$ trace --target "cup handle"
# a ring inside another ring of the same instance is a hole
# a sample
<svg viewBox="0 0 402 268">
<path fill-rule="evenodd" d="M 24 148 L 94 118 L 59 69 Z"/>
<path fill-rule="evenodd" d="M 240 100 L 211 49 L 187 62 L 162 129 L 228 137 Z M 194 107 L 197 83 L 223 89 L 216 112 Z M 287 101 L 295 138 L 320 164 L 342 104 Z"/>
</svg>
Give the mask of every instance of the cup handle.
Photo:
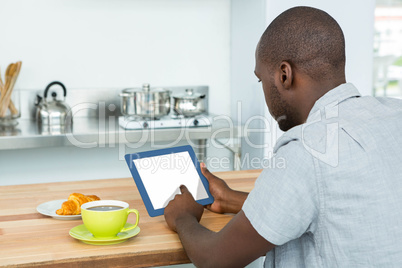
<svg viewBox="0 0 402 268">
<path fill-rule="evenodd" d="M 138 210 L 134 209 L 129 209 L 127 212 L 127 216 L 131 213 L 135 213 L 136 215 L 136 221 L 135 225 L 132 226 L 127 228 L 123 228 L 120 232 L 125 232 L 133 229 L 137 227 L 139 220 L 139 214 Z"/>
</svg>

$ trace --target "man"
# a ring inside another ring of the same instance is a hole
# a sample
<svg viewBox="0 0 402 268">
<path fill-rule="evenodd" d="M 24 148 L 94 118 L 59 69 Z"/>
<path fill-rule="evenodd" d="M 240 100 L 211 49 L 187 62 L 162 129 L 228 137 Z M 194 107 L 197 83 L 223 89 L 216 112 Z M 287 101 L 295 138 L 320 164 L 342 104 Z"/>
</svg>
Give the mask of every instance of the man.
<svg viewBox="0 0 402 268">
<path fill-rule="evenodd" d="M 192 196 L 185 187 L 181 187 L 182 194 L 175 197 L 165 209 L 165 218 L 169 227 L 177 232 L 190 259 L 196 266 L 211 267 L 243 267 L 260 256 L 266 255 L 265 267 L 402 267 L 402 101 L 382 98 L 361 97 L 356 88 L 345 81 L 345 45 L 342 31 L 336 21 L 324 11 L 307 7 L 297 7 L 285 11 L 272 22 L 262 36 L 256 50 L 256 61 L 255 74 L 261 82 L 270 113 L 278 122 L 281 129 L 286 131 L 276 144 L 274 157 L 286 159 L 286 168 L 275 167 L 263 170 L 250 194 L 233 191 L 220 179 L 211 174 L 203 165 L 202 169 L 210 184 L 210 190 L 216 201 L 206 208 L 218 213 L 236 213 L 233 219 L 217 234 L 198 224 L 204 208 L 195 202 Z"/>
</svg>

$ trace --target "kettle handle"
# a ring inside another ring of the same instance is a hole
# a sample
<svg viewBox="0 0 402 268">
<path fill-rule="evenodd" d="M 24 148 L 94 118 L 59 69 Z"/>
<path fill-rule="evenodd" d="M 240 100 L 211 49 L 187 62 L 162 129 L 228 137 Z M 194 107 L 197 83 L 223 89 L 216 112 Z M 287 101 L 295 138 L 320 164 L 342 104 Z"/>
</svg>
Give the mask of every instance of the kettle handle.
<svg viewBox="0 0 402 268">
<path fill-rule="evenodd" d="M 48 98 L 47 97 L 48 90 L 54 85 L 60 85 L 63 89 L 64 93 L 64 97 L 66 97 L 66 88 L 61 82 L 55 81 L 53 82 L 51 82 L 46 88 L 44 92 L 44 99 Z"/>
</svg>

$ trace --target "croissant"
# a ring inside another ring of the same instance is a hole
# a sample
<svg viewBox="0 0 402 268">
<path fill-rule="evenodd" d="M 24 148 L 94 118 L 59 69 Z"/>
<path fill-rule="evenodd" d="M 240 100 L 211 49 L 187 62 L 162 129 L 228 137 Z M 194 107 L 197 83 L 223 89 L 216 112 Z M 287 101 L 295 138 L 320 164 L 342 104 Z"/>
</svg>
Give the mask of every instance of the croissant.
<svg viewBox="0 0 402 268">
<path fill-rule="evenodd" d="M 85 203 L 93 201 L 100 200 L 99 196 L 93 195 L 86 195 L 88 196 L 78 193 L 73 193 L 69 196 L 68 200 L 63 203 L 61 209 L 56 210 L 56 214 L 61 215 L 77 215 L 81 213 L 81 205 Z"/>
</svg>

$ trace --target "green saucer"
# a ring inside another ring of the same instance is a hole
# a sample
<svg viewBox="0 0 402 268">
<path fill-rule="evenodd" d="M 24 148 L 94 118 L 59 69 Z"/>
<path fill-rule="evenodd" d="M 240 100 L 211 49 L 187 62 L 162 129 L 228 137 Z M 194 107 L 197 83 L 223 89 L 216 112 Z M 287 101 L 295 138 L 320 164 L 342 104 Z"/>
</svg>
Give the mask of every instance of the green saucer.
<svg viewBox="0 0 402 268">
<path fill-rule="evenodd" d="M 88 244 L 95 245 L 109 245 L 116 244 L 124 242 L 130 238 L 135 236 L 140 232 L 140 228 L 138 226 L 135 228 L 126 232 L 122 232 L 118 233 L 116 237 L 110 238 L 97 238 L 92 235 L 83 224 L 72 228 L 69 232 L 70 236 L 83 242 Z M 126 223 L 125 225 L 126 229 L 134 224 Z"/>
</svg>

